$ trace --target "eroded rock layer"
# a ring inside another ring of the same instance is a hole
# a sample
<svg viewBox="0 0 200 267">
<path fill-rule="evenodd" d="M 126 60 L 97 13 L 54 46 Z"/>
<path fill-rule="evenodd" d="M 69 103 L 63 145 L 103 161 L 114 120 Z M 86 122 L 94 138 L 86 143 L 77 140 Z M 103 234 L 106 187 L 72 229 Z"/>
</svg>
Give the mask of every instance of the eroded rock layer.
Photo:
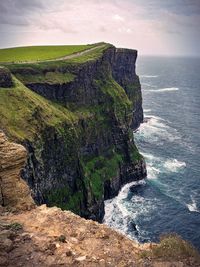
<svg viewBox="0 0 200 267">
<path fill-rule="evenodd" d="M 27 153 L 25 148 L 21 145 L 14 143 L 9 142 L 6 137 L 2 131 L 0 131 L 0 205 L 14 209 L 29 209 L 34 206 L 34 202 L 30 194 L 30 190 L 26 183 L 20 176 L 20 172 L 24 166 L 26 161 Z"/>
</svg>

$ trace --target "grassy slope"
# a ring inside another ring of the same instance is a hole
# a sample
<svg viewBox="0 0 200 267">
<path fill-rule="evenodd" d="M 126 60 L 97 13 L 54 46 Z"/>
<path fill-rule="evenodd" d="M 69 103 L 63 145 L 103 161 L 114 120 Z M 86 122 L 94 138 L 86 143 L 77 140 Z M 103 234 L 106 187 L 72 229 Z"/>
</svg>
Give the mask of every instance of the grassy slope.
<svg viewBox="0 0 200 267">
<path fill-rule="evenodd" d="M 82 64 L 88 61 L 96 60 L 102 56 L 103 52 L 111 46 L 110 44 L 102 43 L 100 47 L 98 47 L 94 50 L 87 53 L 83 55 L 79 55 L 74 58 L 56 61 L 51 61 L 32 63 L 15 63 L 7 65 L 5 64 L 7 68 L 9 68 L 11 72 L 15 74 L 15 75 L 21 82 L 25 84 L 34 83 L 59 84 L 67 83 L 73 81 L 76 76 L 71 73 L 71 68 L 77 68 L 77 65 Z M 61 69 L 69 69 L 63 73 Z M 97 46 L 97 44 L 92 45 Z M 32 47 L 29 48 L 32 49 Z M 0 52 L 1 55 L 1 49 Z"/>
<path fill-rule="evenodd" d="M 0 88 L 0 121 L 1 129 L 5 130 L 8 135 L 14 139 L 21 140 L 28 139 L 32 140 L 37 133 L 39 129 L 43 124 L 48 125 L 58 125 L 64 121 L 71 122 L 76 120 L 76 116 L 71 112 L 65 108 L 62 107 L 49 101 L 25 87 L 24 85 L 15 78 L 14 79 L 15 84 L 13 88 Z M 40 124 L 37 122 L 40 121 Z"/>
<path fill-rule="evenodd" d="M 71 63 L 83 63 L 87 61 L 94 60 L 96 60 L 101 57 L 104 51 L 110 47 L 112 47 L 112 45 L 108 43 L 105 43 L 103 46 L 103 44 L 99 47 L 98 47 L 94 50 L 89 53 L 87 53 L 78 57 L 75 57 L 68 60 Z"/>
<path fill-rule="evenodd" d="M 41 46 L 21 47 L 1 49 L 0 50 L 0 62 L 14 62 L 27 61 L 31 61 L 44 60 L 53 59 L 65 56 L 91 48 L 95 46 L 94 44 L 92 45 L 75 45 L 55 46 Z"/>
<path fill-rule="evenodd" d="M 62 84 L 70 82 L 74 80 L 75 77 L 76 76 L 70 73 L 64 73 L 56 71 L 49 71 L 44 74 L 42 73 L 31 75 L 33 74 L 23 74 L 25 75 L 17 74 L 16 77 L 23 83 L 38 83 L 55 84 Z"/>
</svg>

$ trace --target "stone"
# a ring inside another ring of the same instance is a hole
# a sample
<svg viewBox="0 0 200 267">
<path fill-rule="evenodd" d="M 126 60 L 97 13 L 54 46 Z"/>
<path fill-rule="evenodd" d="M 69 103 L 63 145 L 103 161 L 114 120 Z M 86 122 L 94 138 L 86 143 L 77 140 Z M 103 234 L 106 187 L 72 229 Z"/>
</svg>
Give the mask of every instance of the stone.
<svg viewBox="0 0 200 267">
<path fill-rule="evenodd" d="M 0 240 L 0 252 L 2 250 L 6 252 L 10 252 L 11 251 L 13 247 L 13 243 L 10 239 L 6 238 L 2 239 L 4 240 Z"/>
<path fill-rule="evenodd" d="M 13 86 L 13 83 L 11 73 L 7 68 L 0 66 L 0 89 L 3 88 L 9 88 Z"/>
<path fill-rule="evenodd" d="M 81 256 L 75 259 L 77 261 L 81 261 L 79 262 L 86 260 L 86 256 Z"/>
</svg>

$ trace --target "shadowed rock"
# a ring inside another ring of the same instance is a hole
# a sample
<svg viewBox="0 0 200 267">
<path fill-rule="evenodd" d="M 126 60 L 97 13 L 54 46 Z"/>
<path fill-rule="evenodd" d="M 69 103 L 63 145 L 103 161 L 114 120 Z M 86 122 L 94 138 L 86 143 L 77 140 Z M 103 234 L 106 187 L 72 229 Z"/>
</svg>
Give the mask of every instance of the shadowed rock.
<svg viewBox="0 0 200 267">
<path fill-rule="evenodd" d="M 12 77 L 10 72 L 7 68 L 1 67 L 0 68 L 0 87 L 7 88 L 12 87 L 13 85 Z"/>
</svg>

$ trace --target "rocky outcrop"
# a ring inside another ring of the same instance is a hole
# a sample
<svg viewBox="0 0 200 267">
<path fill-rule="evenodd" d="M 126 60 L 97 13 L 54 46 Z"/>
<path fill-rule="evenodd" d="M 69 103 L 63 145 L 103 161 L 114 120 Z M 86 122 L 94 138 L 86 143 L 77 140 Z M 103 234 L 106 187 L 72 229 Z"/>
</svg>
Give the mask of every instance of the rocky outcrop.
<svg viewBox="0 0 200 267">
<path fill-rule="evenodd" d="M 0 131 L 0 205 L 12 209 L 29 209 L 34 206 L 34 202 L 30 194 L 30 191 L 25 181 L 21 179 L 20 174 L 21 169 L 24 167 L 26 160 L 27 153 L 24 147 L 18 144 L 12 143 L 8 141 L 3 132 Z"/>
<path fill-rule="evenodd" d="M 107 267 L 105 266 L 118 267 L 124 266 L 131 267 L 191 267 L 198 267 L 200 263 L 200 256 L 196 250 L 189 244 L 178 237 L 174 236 L 170 236 L 163 239 L 160 244 L 151 243 L 143 244 L 139 244 L 104 225 L 90 220 L 86 220 L 68 211 L 61 211 L 58 207 L 47 208 L 45 204 L 30 211 L 16 214 L 9 213 L 1 215 L 0 226 L 0 266 L 14 267 L 23 266 L 38 266 L 36 267 L 58 266 Z"/>
<path fill-rule="evenodd" d="M 32 211 L 17 215 L 13 215 L 5 216 L 0 226 L 4 233 L 4 237 L 0 233 L 0 266 L 58 266 L 134 266 L 138 260 L 138 254 L 143 250 L 140 246 L 114 231 L 105 226 L 89 220 L 82 219 L 68 211 L 63 212 L 57 208 L 48 208 L 43 205 Z M 13 240 L 11 241 L 10 237 L 13 234 L 11 222 L 15 222 L 19 229 L 15 233 Z"/>
<path fill-rule="evenodd" d="M 1 87 L 6 88 L 8 88 L 13 86 L 13 82 L 12 80 L 11 73 L 8 68 L 2 67 L 0 65 L 0 89 Z"/>
</svg>

